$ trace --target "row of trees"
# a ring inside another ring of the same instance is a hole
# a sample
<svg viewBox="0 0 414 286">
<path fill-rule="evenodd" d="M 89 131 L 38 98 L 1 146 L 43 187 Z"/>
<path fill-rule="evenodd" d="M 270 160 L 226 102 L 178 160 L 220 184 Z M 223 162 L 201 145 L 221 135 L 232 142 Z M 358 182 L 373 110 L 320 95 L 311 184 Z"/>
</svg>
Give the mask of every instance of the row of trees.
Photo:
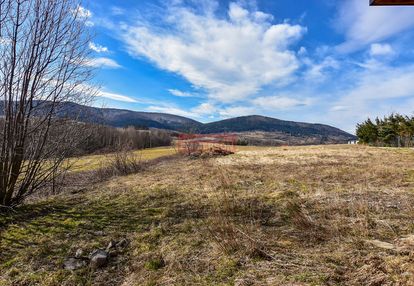
<svg viewBox="0 0 414 286">
<path fill-rule="evenodd" d="M 358 137 L 360 143 L 376 146 L 408 147 L 414 146 L 414 117 L 405 116 L 398 114 L 392 114 L 381 119 L 377 118 L 374 120 L 368 119 L 362 123 L 357 125 L 356 134 Z"/>
<path fill-rule="evenodd" d="M 86 128 L 88 134 L 83 143 L 78 148 L 76 155 L 83 155 L 98 152 L 118 151 L 118 150 L 123 148 L 134 149 L 140 149 L 164 146 L 170 146 L 172 143 L 172 138 L 170 132 L 162 130 L 153 129 L 144 130 L 133 127 L 121 128 L 116 128 L 108 126 L 98 125 L 88 125 Z"/>
</svg>

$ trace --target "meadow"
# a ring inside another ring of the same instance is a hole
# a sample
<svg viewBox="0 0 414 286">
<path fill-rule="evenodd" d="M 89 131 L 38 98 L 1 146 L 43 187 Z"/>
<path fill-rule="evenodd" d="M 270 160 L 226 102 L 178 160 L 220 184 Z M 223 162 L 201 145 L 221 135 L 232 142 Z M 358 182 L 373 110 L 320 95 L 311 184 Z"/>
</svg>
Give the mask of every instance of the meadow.
<svg viewBox="0 0 414 286">
<path fill-rule="evenodd" d="M 101 155 L 94 155 L 84 156 L 76 158 L 73 158 L 68 161 L 68 165 L 73 173 L 74 172 L 89 171 L 98 169 L 104 166 L 111 158 L 112 154 L 105 154 Z M 136 157 L 142 160 L 151 160 L 170 155 L 174 155 L 176 152 L 174 148 L 170 147 L 159 147 L 155 148 L 151 148 L 139 150 L 133 152 Z"/>
<path fill-rule="evenodd" d="M 43 198 L 35 198 L 16 210 L 5 213 L 0 217 L 0 285 L 238 285 L 414 285 L 414 149 L 379 148 L 356 145 L 326 145 L 295 147 L 244 147 L 231 156 L 197 159 L 174 155 L 174 148 L 160 148 L 143 151 L 137 155 L 148 160 L 156 160 L 138 173 L 85 182 L 75 190 L 65 191 Z M 125 241 L 125 245 L 112 251 L 108 265 L 96 270 L 86 266 L 72 272 L 63 268 L 65 259 L 80 250 L 86 254 L 96 249 L 105 249 L 111 241 Z M 108 156 L 98 155 L 81 158 L 75 162 L 73 172 L 80 175 L 101 168 Z"/>
</svg>

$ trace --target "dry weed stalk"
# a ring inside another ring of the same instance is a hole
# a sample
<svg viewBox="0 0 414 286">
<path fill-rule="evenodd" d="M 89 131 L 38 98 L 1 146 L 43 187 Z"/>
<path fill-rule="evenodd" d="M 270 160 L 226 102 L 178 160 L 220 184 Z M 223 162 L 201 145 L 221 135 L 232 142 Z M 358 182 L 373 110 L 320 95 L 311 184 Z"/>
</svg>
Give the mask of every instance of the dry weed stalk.
<svg viewBox="0 0 414 286">
<path fill-rule="evenodd" d="M 236 186 L 235 181 L 231 176 L 227 170 L 220 168 L 218 171 L 218 177 L 219 185 L 216 189 L 217 191 L 215 199 L 213 202 L 212 218 L 209 220 L 207 229 L 215 242 L 224 253 L 229 254 L 238 253 L 250 257 L 269 259 L 273 259 L 267 248 L 263 239 L 261 239 L 262 234 L 261 227 L 262 221 L 267 221 L 268 217 L 263 219 L 262 214 L 264 214 L 263 209 L 267 209 L 263 202 L 247 195 L 246 190 L 241 189 Z"/>
<path fill-rule="evenodd" d="M 106 165 L 97 170 L 97 175 L 101 178 L 105 178 L 115 176 L 119 176 L 132 174 L 141 171 L 145 168 L 145 162 L 141 159 L 141 154 L 137 155 L 134 152 L 127 148 L 123 148 L 114 154 L 108 155 L 108 159 L 104 161 Z"/>
</svg>

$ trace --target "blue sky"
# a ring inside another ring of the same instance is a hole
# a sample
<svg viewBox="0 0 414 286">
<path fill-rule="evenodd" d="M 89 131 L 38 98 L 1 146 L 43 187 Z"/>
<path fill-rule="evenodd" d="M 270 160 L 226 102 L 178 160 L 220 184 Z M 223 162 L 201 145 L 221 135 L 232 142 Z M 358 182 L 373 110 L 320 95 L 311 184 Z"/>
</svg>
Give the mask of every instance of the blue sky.
<svg viewBox="0 0 414 286">
<path fill-rule="evenodd" d="M 324 123 L 336 126 L 350 132 L 354 132 L 356 123 L 368 117 L 382 116 L 394 112 L 412 115 L 414 110 L 414 7 L 368 7 L 368 0 L 257 0 L 227 1 L 205 0 L 130 0 L 116 1 L 103 0 L 88 2 L 82 9 L 92 33 L 96 35 L 90 44 L 91 54 L 91 63 L 96 69 L 95 83 L 101 88 L 95 105 L 143 111 L 163 112 L 186 116 L 204 122 L 245 115 L 258 114 L 289 120 Z"/>
</svg>

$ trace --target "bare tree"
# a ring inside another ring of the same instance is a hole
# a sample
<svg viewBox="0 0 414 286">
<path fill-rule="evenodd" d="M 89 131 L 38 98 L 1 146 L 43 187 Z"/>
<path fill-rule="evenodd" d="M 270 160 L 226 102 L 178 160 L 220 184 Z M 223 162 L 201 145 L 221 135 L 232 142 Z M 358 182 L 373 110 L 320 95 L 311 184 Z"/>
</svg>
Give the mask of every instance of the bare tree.
<svg viewBox="0 0 414 286">
<path fill-rule="evenodd" d="M 85 83 L 91 78 L 91 71 L 88 65 L 88 44 L 90 40 L 86 23 L 87 19 L 85 11 L 77 0 L 0 0 L 0 109 L 2 117 L 0 124 L 0 206 L 13 206 L 22 202 L 26 197 L 46 184 L 61 170 L 62 164 L 72 148 L 79 140 L 78 133 L 82 125 L 74 120 L 64 119 L 64 112 L 71 112 L 61 109 L 61 103 L 69 101 L 83 103 L 89 99 L 91 88 Z"/>
</svg>

